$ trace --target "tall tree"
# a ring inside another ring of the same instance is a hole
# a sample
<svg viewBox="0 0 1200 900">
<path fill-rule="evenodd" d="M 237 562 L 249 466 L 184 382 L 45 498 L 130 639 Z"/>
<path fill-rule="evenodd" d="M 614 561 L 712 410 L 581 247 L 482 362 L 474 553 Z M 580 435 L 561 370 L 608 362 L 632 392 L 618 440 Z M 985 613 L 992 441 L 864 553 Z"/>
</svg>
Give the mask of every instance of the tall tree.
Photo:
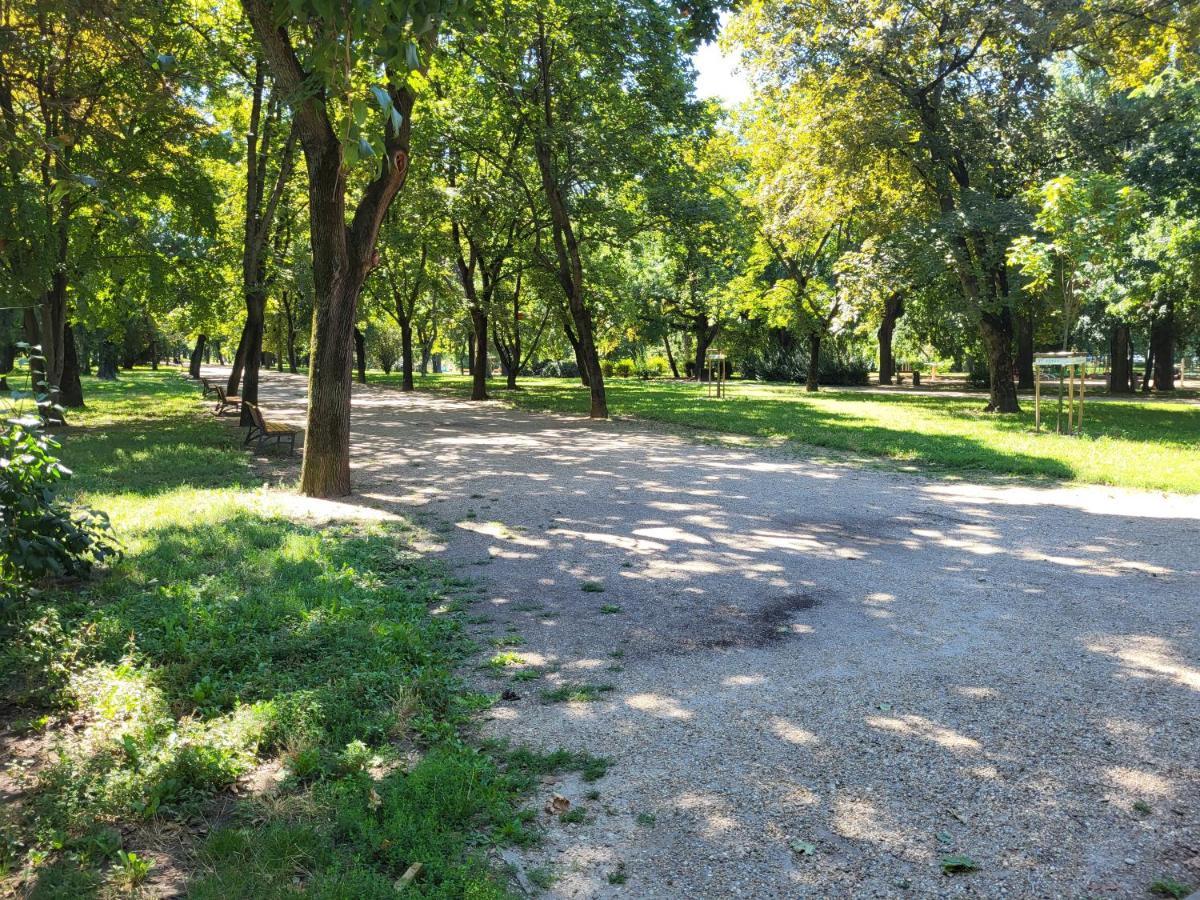
<svg viewBox="0 0 1200 900">
<path fill-rule="evenodd" d="M 386 212 L 403 185 L 408 170 L 413 111 L 419 81 L 444 19 L 463 12 L 463 0 L 432 0 L 417 8 L 402 0 L 338 5 L 324 0 L 297 0 L 282 5 L 266 0 L 243 0 L 243 5 L 275 83 L 289 102 L 307 166 L 310 236 L 315 303 L 310 349 L 308 415 L 300 489 L 306 495 L 321 497 L 343 496 L 351 491 L 349 448 L 352 350 L 359 295 L 367 275 L 378 263 L 376 240 Z M 369 169 L 348 217 L 347 195 L 353 167 L 361 160 Z"/>
</svg>

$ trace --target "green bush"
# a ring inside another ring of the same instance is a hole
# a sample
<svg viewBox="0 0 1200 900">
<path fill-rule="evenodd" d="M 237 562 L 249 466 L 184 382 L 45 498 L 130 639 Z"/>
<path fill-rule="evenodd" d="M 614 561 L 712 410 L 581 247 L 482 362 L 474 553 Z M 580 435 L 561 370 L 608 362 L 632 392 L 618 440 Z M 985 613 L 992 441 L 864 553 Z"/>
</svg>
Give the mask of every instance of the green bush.
<svg viewBox="0 0 1200 900">
<path fill-rule="evenodd" d="M 50 577 L 85 575 L 92 565 L 115 553 L 117 548 L 106 515 L 93 510 L 72 508 L 57 497 L 57 487 L 72 475 L 55 454 L 60 445 L 45 433 L 43 423 L 55 408 L 45 393 L 15 391 L 5 405 L 3 430 L 0 434 L 0 582 L 10 590 Z M 39 358 L 27 351 L 24 366 Z M 37 414 L 27 414 L 21 404 L 32 405 Z"/>
</svg>

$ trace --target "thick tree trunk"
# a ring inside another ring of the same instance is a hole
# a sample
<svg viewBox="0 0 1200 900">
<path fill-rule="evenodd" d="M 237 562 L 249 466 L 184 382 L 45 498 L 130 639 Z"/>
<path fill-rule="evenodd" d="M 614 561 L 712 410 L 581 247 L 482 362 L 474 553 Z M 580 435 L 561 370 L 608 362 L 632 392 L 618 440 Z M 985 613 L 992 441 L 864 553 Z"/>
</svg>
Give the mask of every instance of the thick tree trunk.
<svg viewBox="0 0 1200 900">
<path fill-rule="evenodd" d="M 1004 413 L 1019 412 L 1019 407 L 1014 379 L 1012 356 L 1013 330 L 1011 312 L 1005 306 L 997 313 L 985 312 L 981 314 L 979 328 L 989 370 L 990 395 L 987 411 Z"/>
<path fill-rule="evenodd" d="M 421 349 L 420 373 L 423 375 L 428 375 L 431 361 L 432 351 L 432 345 L 424 342 L 421 342 Z"/>
<path fill-rule="evenodd" d="M 402 375 L 401 391 L 414 391 L 413 333 L 410 321 L 406 320 L 400 323 L 401 333 L 402 359 L 401 361 Z M 425 363 L 423 358 L 422 366 L 424 375 L 424 367 Z"/>
<path fill-rule="evenodd" d="M 1034 369 L 1033 365 L 1034 349 L 1034 324 L 1033 310 L 1029 309 L 1027 313 L 1017 318 L 1017 337 L 1016 362 L 1018 383 L 1017 388 L 1023 390 L 1032 390 L 1034 386 Z"/>
<path fill-rule="evenodd" d="M 467 350 L 466 354 L 468 374 L 474 378 L 475 373 L 475 360 L 476 356 L 475 347 L 475 337 L 473 332 L 469 332 L 467 336 Z"/>
<path fill-rule="evenodd" d="M 573 329 L 569 315 L 563 314 L 561 320 L 565 335 L 572 348 L 582 386 L 589 387 L 590 382 L 580 342 Z"/>
<path fill-rule="evenodd" d="M 1173 307 L 1169 303 L 1154 320 L 1151 327 L 1151 340 L 1153 356 L 1153 367 L 1154 389 L 1157 392 L 1175 391 L 1174 365 L 1175 347 L 1175 333 Z"/>
<path fill-rule="evenodd" d="M 353 331 L 353 336 L 358 380 L 360 384 L 367 384 L 366 367 L 365 336 L 361 330 L 355 327 Z"/>
<path fill-rule="evenodd" d="M 895 364 L 892 345 L 894 332 L 897 321 L 903 314 L 904 304 L 902 296 L 894 293 L 885 300 L 883 317 L 877 333 L 879 346 L 879 384 L 884 385 L 892 385 L 895 373 Z"/>
<path fill-rule="evenodd" d="M 820 333 L 814 330 L 808 336 L 809 353 L 808 358 L 808 368 L 806 382 L 806 392 L 819 392 L 819 372 L 820 352 L 822 337 Z"/>
<path fill-rule="evenodd" d="M 486 312 L 483 308 L 476 306 L 471 309 L 471 323 L 474 332 L 472 346 L 473 355 L 471 364 L 472 378 L 471 400 L 480 401 L 488 399 L 487 392 L 487 382 L 490 367 L 488 357 L 488 317 Z"/>
<path fill-rule="evenodd" d="M 67 322 L 64 326 L 63 351 L 63 366 L 60 383 L 60 397 L 59 401 L 65 408 L 83 408 L 85 404 L 80 376 L 76 344 L 71 324 Z"/>
<path fill-rule="evenodd" d="M 1110 357 L 1110 365 L 1108 389 L 1111 394 L 1128 394 L 1133 392 L 1131 363 L 1130 356 L 1130 330 L 1128 324 L 1118 322 L 1111 328 L 1109 345 Z"/>
<path fill-rule="evenodd" d="M 201 362 L 203 358 L 207 342 L 207 338 L 206 334 L 202 333 L 198 335 L 196 344 L 189 361 L 189 375 L 194 379 L 199 379 L 201 370 Z"/>
</svg>

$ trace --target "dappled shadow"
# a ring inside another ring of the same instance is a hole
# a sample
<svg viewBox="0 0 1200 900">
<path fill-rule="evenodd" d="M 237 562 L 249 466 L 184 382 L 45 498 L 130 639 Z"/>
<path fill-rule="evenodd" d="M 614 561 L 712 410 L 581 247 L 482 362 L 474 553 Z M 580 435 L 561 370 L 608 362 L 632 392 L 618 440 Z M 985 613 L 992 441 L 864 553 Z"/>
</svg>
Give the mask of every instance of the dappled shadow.
<svg viewBox="0 0 1200 900">
<path fill-rule="evenodd" d="M 152 496 L 181 487 L 241 487 L 261 482 L 250 468 L 248 457 L 226 431 L 212 428 L 210 403 L 201 403 L 199 386 L 173 371 L 138 371 L 137 378 L 108 383 L 86 378 L 85 389 L 92 397 L 103 397 L 108 416 L 98 421 L 86 414 L 77 417 L 72 427 L 58 431 L 54 436 L 63 444 L 62 457 L 75 474 L 67 486 L 68 493 L 89 492 L 93 493 L 120 492 Z"/>
<path fill-rule="evenodd" d="M 475 628 L 507 647 L 510 634 L 522 663 L 503 673 L 514 698 L 493 710 L 494 730 L 533 743 L 566 744 L 617 758 L 620 779 L 604 784 L 593 823 L 553 831 L 549 854 L 561 850 L 564 890 L 603 895 L 608 871 L 623 861 L 644 895 L 728 895 L 757 884 L 761 895 L 889 892 L 904 880 L 918 896 L 944 895 L 948 885 L 993 894 L 1130 896 L 1164 874 L 1193 881 L 1184 849 L 1198 845 L 1196 822 L 1174 811 L 1200 804 L 1200 773 L 1193 748 L 1200 737 L 1195 547 L 1200 534 L 1197 500 L 1086 487 L 978 486 L 700 445 L 638 426 L 532 414 L 429 396 L 357 389 L 353 419 L 355 502 L 415 512 L 448 538 L 447 560 L 465 575 L 485 580 Z M 303 382 L 272 378 L 263 387 L 274 408 L 300 422 L 303 415 Z M 545 703 L 542 690 L 564 684 L 612 685 L 592 702 Z M 979 860 L 983 871 L 960 882 L 946 882 L 937 861 L 948 852 Z M 850 427 L 845 420 L 821 413 L 821 427 Z M 638 813 L 654 812 L 656 825 L 639 824 Z M 506 677 L 530 669 L 531 682 Z"/>
</svg>

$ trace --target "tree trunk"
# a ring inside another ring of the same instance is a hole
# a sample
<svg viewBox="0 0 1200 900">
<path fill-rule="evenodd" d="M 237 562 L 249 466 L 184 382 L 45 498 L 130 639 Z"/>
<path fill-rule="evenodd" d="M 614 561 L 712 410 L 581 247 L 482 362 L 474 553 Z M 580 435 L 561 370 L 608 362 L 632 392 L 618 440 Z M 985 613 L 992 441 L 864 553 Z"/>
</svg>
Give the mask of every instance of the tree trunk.
<svg viewBox="0 0 1200 900">
<path fill-rule="evenodd" d="M 979 328 L 989 370 L 990 395 L 986 411 L 1003 413 L 1018 412 L 1019 407 L 1014 379 L 1012 355 L 1013 329 L 1011 311 L 1006 306 L 997 313 L 987 312 L 981 313 Z"/>
<path fill-rule="evenodd" d="M 358 380 L 360 384 L 367 384 L 366 367 L 365 336 L 361 330 L 354 326 L 353 333 L 353 339 Z"/>
<path fill-rule="evenodd" d="M 189 364 L 189 375 L 194 379 L 199 379 L 201 370 L 201 363 L 207 342 L 207 338 L 206 334 L 202 333 L 198 335 L 196 345 L 190 357 Z"/>
<path fill-rule="evenodd" d="M 697 317 L 694 321 L 694 333 L 696 341 L 695 356 L 696 377 L 698 382 L 705 380 L 706 360 L 708 349 L 715 338 L 717 330 L 715 326 L 710 326 L 706 317 Z"/>
<path fill-rule="evenodd" d="M 47 389 L 53 402 L 60 403 L 60 392 L 65 360 L 64 336 L 66 325 L 68 254 L 68 223 L 65 217 L 56 224 L 56 264 L 51 275 L 51 286 L 42 297 L 40 324 L 40 337 L 31 338 L 30 343 L 41 345 Z"/>
<path fill-rule="evenodd" d="M 895 326 L 898 319 L 903 315 L 904 307 L 904 302 L 901 294 L 893 294 L 885 299 L 883 317 L 877 333 L 879 346 L 879 385 L 892 385 L 895 373 L 895 363 L 892 345 Z"/>
<path fill-rule="evenodd" d="M 249 333 L 251 328 L 250 317 L 247 316 L 232 362 L 231 371 L 227 380 L 226 391 L 229 395 L 238 395 L 238 391 L 245 364 Z"/>
<path fill-rule="evenodd" d="M 432 355 L 431 344 L 421 342 L 421 350 L 420 373 L 423 375 L 428 375 Z"/>
<path fill-rule="evenodd" d="M 106 339 L 101 344 L 98 357 L 97 377 L 102 380 L 113 381 L 117 380 L 118 374 L 117 369 L 118 349 L 112 341 Z"/>
<path fill-rule="evenodd" d="M 1027 313 L 1018 317 L 1017 322 L 1017 345 L 1016 362 L 1018 383 L 1017 388 L 1023 390 L 1032 390 L 1034 386 L 1034 369 L 1033 365 L 1034 349 L 1034 315 L 1031 307 Z"/>
<path fill-rule="evenodd" d="M 665 333 L 663 339 L 667 359 L 674 379 L 679 380 L 680 376 L 678 368 L 670 343 L 670 338 L 669 333 Z"/>
<path fill-rule="evenodd" d="M 65 408 L 83 408 L 85 404 L 80 377 L 76 343 L 71 325 L 68 321 L 64 326 L 63 351 L 63 366 L 60 384 L 60 397 L 59 401 Z"/>
<path fill-rule="evenodd" d="M 534 142 L 535 155 L 542 181 L 551 223 L 551 230 L 558 266 L 558 277 L 565 294 L 578 341 L 577 357 L 582 363 L 581 372 L 586 372 L 590 395 L 590 417 L 595 418 L 608 418 L 608 412 L 603 376 L 595 343 L 591 312 L 585 300 L 583 264 L 565 192 L 556 175 L 554 157 L 550 142 L 554 133 L 552 87 L 550 72 L 552 60 L 547 39 L 545 21 L 539 17 L 536 50 L 540 82 L 544 131 Z"/>
<path fill-rule="evenodd" d="M 1148 342 L 1141 387 L 1142 393 L 1149 393 L 1151 388 L 1152 378 L 1155 356 L 1155 345 L 1152 334 Z"/>
<path fill-rule="evenodd" d="M 248 427 L 254 424 L 249 404 L 258 404 L 259 381 L 265 325 L 266 295 L 246 296 L 247 316 L 243 340 L 245 345 L 242 355 L 243 359 L 243 376 L 240 394 L 242 401 L 240 425 Z"/>
<path fill-rule="evenodd" d="M 1174 367 L 1175 333 L 1173 307 L 1169 302 L 1152 323 L 1150 339 L 1152 345 L 1154 390 L 1158 392 L 1175 391 Z M 1149 374 L 1150 368 L 1148 360 L 1147 369 Z"/>
<path fill-rule="evenodd" d="M 401 391 L 414 391 L 413 336 L 411 322 L 406 320 L 401 322 L 402 359 L 401 361 L 402 373 Z M 422 368 L 423 375 L 425 362 L 423 357 Z"/>
<path fill-rule="evenodd" d="M 1132 377 L 1132 370 L 1130 356 L 1130 333 L 1129 324 L 1118 322 L 1112 328 L 1110 334 L 1110 367 L 1108 388 L 1110 393 L 1117 394 L 1128 394 L 1133 392 Z"/>
<path fill-rule="evenodd" d="M 480 307 L 476 306 L 471 308 L 471 322 L 474 333 L 471 346 L 473 353 L 471 364 L 472 380 L 471 401 L 480 401 L 488 399 L 487 392 L 487 381 L 489 373 L 487 324 L 488 318 L 486 311 Z"/>
<path fill-rule="evenodd" d="M 475 336 L 473 332 L 469 332 L 467 336 L 467 354 L 466 352 L 468 374 L 474 378 L 475 373 L 475 360 L 476 356 L 475 349 Z"/>
<path fill-rule="evenodd" d="M 814 330 L 808 336 L 809 351 L 806 392 L 819 392 L 819 373 L 820 351 L 822 335 Z"/>
</svg>

